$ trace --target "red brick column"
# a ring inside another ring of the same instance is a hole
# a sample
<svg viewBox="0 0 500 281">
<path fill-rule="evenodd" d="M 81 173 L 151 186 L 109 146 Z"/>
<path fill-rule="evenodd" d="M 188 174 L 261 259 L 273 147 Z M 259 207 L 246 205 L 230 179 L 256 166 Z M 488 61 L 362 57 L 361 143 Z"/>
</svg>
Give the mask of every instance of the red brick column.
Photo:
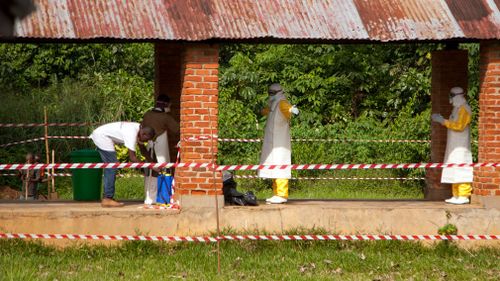
<svg viewBox="0 0 500 281">
<path fill-rule="evenodd" d="M 166 94 L 172 99 L 172 114 L 177 117 L 181 127 L 181 139 L 192 137 L 217 135 L 218 129 L 218 45 L 170 43 L 155 43 L 155 95 L 162 93 Z M 216 173 L 214 181 L 214 174 L 210 168 L 177 168 L 175 172 L 176 188 L 176 198 L 181 201 L 181 206 L 213 206 L 215 202 L 213 195 L 218 194 L 219 206 L 223 206 L 222 187 L 222 181 L 220 173 Z M 210 163 L 217 161 L 217 140 L 201 140 L 199 141 L 181 141 L 181 162 Z M 179 140 L 169 139 L 172 161 L 174 161 L 177 153 L 175 146 Z"/>
<path fill-rule="evenodd" d="M 181 149 L 181 161 L 197 163 L 216 163 L 217 157 L 217 139 L 212 139 L 192 141 L 186 141 L 185 138 L 218 135 L 218 70 L 219 50 L 218 45 L 199 44 L 185 45 L 183 57 L 183 73 L 182 78 L 183 82 L 180 103 Z M 211 168 L 178 168 L 176 172 L 176 180 L 177 192 L 180 196 L 182 205 L 213 206 L 215 201 L 212 195 L 217 195 L 221 206 L 223 205 L 221 174 L 217 172 L 214 179 L 214 173 Z"/>
<path fill-rule="evenodd" d="M 432 67 L 431 95 L 432 113 L 440 113 L 447 119 L 451 113 L 452 107 L 449 102 L 449 92 L 452 87 L 458 86 L 467 89 L 468 59 L 467 51 L 459 50 L 443 50 L 433 52 L 431 61 Z M 426 200 L 441 200 L 451 197 L 451 188 L 449 184 L 442 184 L 440 183 L 442 169 L 427 169 L 426 174 L 426 187 L 424 191 L 424 196 Z M 444 155 L 446 147 L 447 133 L 447 129 L 438 123 L 431 122 L 431 162 L 442 162 L 444 159 Z"/>
<path fill-rule="evenodd" d="M 478 124 L 479 128 L 478 159 L 479 162 L 500 162 L 500 44 L 497 40 L 496 42 L 481 42 L 480 63 L 480 80 L 479 115 Z M 475 168 L 474 180 L 473 200 L 481 202 L 487 207 L 493 207 L 500 208 L 500 169 L 489 167 Z"/>
</svg>

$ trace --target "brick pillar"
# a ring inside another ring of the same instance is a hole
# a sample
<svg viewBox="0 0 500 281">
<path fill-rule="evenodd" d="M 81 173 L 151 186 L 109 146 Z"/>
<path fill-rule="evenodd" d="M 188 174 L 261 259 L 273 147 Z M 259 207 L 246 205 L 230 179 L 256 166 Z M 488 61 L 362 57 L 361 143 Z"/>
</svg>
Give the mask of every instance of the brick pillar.
<svg viewBox="0 0 500 281">
<path fill-rule="evenodd" d="M 431 93 L 432 113 L 440 113 L 447 119 L 451 113 L 452 106 L 449 102 L 449 92 L 452 87 L 458 86 L 467 89 L 468 59 L 467 51 L 461 50 L 441 50 L 432 53 L 432 62 Z M 441 200 L 451 197 L 451 188 L 449 184 L 442 184 L 440 183 L 442 169 L 427 169 L 426 174 L 426 187 L 424 191 L 424 196 L 426 200 Z M 443 162 L 445 153 L 447 136 L 447 129 L 442 125 L 432 122 L 431 125 L 431 162 Z"/>
<path fill-rule="evenodd" d="M 217 139 L 186 141 L 185 138 L 204 136 L 218 135 L 218 68 L 219 50 L 218 45 L 200 44 L 190 44 L 185 46 L 182 63 L 183 64 L 182 87 L 180 103 L 181 149 L 181 161 L 197 163 L 216 163 L 217 147 Z M 214 174 L 210 168 L 177 168 L 176 179 L 177 193 L 180 197 L 182 206 L 214 206 L 215 202 L 213 195 L 218 195 L 219 207 L 223 207 L 222 184 L 221 173 Z"/>
<path fill-rule="evenodd" d="M 478 130 L 479 128 L 478 159 L 479 162 L 500 162 L 500 44 L 498 40 L 494 42 L 481 42 L 480 61 L 480 86 Z M 474 183 L 473 200 L 481 203 L 488 207 L 500 208 L 500 172 L 499 168 L 487 167 L 475 168 L 474 179 Z"/>
</svg>

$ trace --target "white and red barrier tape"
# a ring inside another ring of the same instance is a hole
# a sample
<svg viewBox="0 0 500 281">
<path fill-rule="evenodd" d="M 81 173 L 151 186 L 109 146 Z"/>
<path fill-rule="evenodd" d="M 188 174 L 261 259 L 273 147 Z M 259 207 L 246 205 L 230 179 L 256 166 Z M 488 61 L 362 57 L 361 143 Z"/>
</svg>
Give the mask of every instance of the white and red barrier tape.
<svg viewBox="0 0 500 281">
<path fill-rule="evenodd" d="M 415 140 L 393 139 L 374 139 L 370 140 L 366 139 L 325 139 L 311 138 L 307 139 L 304 138 L 300 139 L 293 139 L 290 141 L 297 142 L 327 142 L 350 143 L 430 143 L 430 140 Z M 226 138 L 216 138 L 220 142 L 231 142 L 254 143 L 261 142 L 263 139 L 248 139 Z M 1 144 L 0 147 L 6 147 L 14 145 L 28 143 L 36 141 L 41 141 L 45 140 L 44 136 L 39 138 L 36 138 L 22 141 L 18 141 L 4 144 Z M 48 136 L 48 139 L 90 139 L 90 136 Z M 185 141 L 192 141 L 209 140 L 212 138 L 209 136 L 200 136 L 196 137 L 189 137 L 182 139 Z M 476 143 L 478 141 L 473 141 Z"/>
<path fill-rule="evenodd" d="M 311 138 L 307 139 L 303 138 L 301 139 L 293 139 L 290 141 L 301 142 L 349 142 L 372 143 L 430 143 L 430 140 L 411 140 L 389 139 L 376 140 L 358 139 L 317 139 Z M 251 139 L 229 138 L 217 138 L 218 141 L 223 142 L 261 142 L 263 139 Z M 49 136 L 49 139 L 85 139 L 90 138 L 87 136 Z M 183 139 L 186 141 L 191 141 L 208 140 L 212 138 L 209 136 L 202 136 L 198 137 L 190 137 Z"/>
<path fill-rule="evenodd" d="M 430 140 L 413 140 L 391 139 L 380 139 L 376 140 L 364 139 L 332 139 L 326 138 L 328 139 L 312 138 L 295 138 L 290 141 L 299 142 L 349 142 L 372 143 L 430 143 Z M 213 136 L 213 138 L 217 138 L 219 142 L 240 142 L 249 143 L 262 142 L 262 139 L 229 138 L 220 138 L 217 136 Z M 212 138 L 212 136 L 202 136 L 190 137 L 183 139 L 186 141 L 191 141 L 208 140 Z"/>
<path fill-rule="evenodd" d="M 399 140 L 395 139 L 377 140 L 350 139 L 349 139 L 292 139 L 292 141 L 297 142 L 346 142 L 369 143 L 430 143 L 430 140 Z M 261 142 L 261 139 L 238 139 L 222 138 L 218 138 L 218 142 L 233 142 L 252 143 Z M 43 136 L 38 138 L 30 139 L 21 141 L 9 142 L 11 143 L 0 144 L 0 147 L 7 147 L 9 146 L 46 140 Z M 48 136 L 47 139 L 90 139 L 90 136 Z M 208 136 L 202 136 L 198 137 L 190 137 L 183 139 L 186 141 L 193 141 L 208 140 L 211 138 Z"/>
<path fill-rule="evenodd" d="M 411 140 L 389 139 L 381 139 L 377 140 L 361 139 L 329 139 L 307 138 L 296 138 L 290 140 L 293 142 L 347 142 L 370 143 L 430 143 L 430 140 Z M 219 141 L 224 142 L 261 142 L 263 139 L 250 139 L 228 138 L 218 138 Z"/>
<path fill-rule="evenodd" d="M 392 164 L 301 164 L 279 165 L 215 165 L 211 163 L 121 163 L 64 163 L 42 164 L 0 164 L 0 170 L 42 169 L 88 169 L 111 168 L 119 169 L 126 168 L 140 169 L 141 168 L 169 168 L 174 167 L 189 168 L 214 168 L 219 171 L 236 170 L 261 170 L 265 169 L 276 170 L 282 169 L 301 170 L 338 170 L 361 169 L 405 169 L 428 168 L 474 167 L 499 167 L 500 163 L 414 163 Z"/>
<path fill-rule="evenodd" d="M 26 139 L 28 140 L 17 141 L 9 143 L 1 144 L 0 146 L 1 148 L 15 145 L 29 143 L 40 141 L 42 141 L 46 139 L 43 137 L 39 137 L 41 138 Z"/>
<path fill-rule="evenodd" d="M 48 136 L 48 139 L 90 139 L 90 136 Z"/>
<path fill-rule="evenodd" d="M 430 140 L 411 140 L 389 139 L 374 140 L 360 139 L 314 139 L 291 139 L 291 141 L 300 142 L 349 142 L 372 143 L 430 143 Z M 249 139 L 227 138 L 217 138 L 218 141 L 223 142 L 261 142 L 263 139 Z M 86 139 L 91 137 L 85 136 L 49 136 L 50 139 Z M 190 137 L 184 139 L 187 141 L 209 140 L 212 137 L 208 136 L 201 136 L 199 137 Z"/>
<path fill-rule="evenodd" d="M 117 177 L 129 178 L 138 177 L 144 177 L 144 175 L 140 174 L 116 174 Z M 51 174 L 46 172 L 47 177 L 48 176 L 61 177 L 70 177 L 73 175 L 70 173 L 57 173 Z M 11 173 L 7 174 L 0 174 L 0 176 L 17 176 L 19 175 L 14 173 Z"/>
<path fill-rule="evenodd" d="M 99 235 L 77 234 L 36 234 L 14 233 L 0 233 L 0 239 L 57 239 L 80 240 L 106 240 L 139 241 L 161 241 L 184 242 L 206 242 L 229 241 L 241 241 L 245 240 L 260 241 L 332 241 L 336 240 L 347 241 L 363 241 L 398 240 L 409 241 L 432 240 L 499 240 L 500 235 L 223 235 L 214 237 L 206 236 L 156 236 L 134 235 Z"/>
<path fill-rule="evenodd" d="M 403 180 L 401 181 L 408 180 L 425 180 L 424 177 L 369 177 L 292 177 L 291 180 Z M 260 177 L 255 175 L 234 175 L 233 177 L 237 179 L 260 179 Z M 138 177 L 144 177 L 144 175 L 138 174 L 116 174 L 117 177 L 129 178 Z M 48 174 L 47 172 L 47 176 L 62 177 L 70 177 L 73 175 L 70 173 L 62 173 Z M 0 174 L 0 177 L 5 176 L 17 176 L 19 174 L 12 173 L 8 174 Z"/>
<path fill-rule="evenodd" d="M 30 143 L 40 141 L 44 141 L 45 139 L 45 137 L 38 137 L 40 138 L 35 138 L 26 140 L 18 141 L 2 144 L 0 144 L 0 148 L 16 145 L 21 144 Z M 90 139 L 90 137 L 88 136 L 49 136 L 46 138 L 51 139 Z"/>
<path fill-rule="evenodd" d="M 423 177 L 292 177 L 291 180 L 425 180 L 425 178 Z M 260 177 L 256 175 L 234 175 L 233 177 L 237 179 L 239 178 L 242 179 L 259 179 Z"/>
<path fill-rule="evenodd" d="M 53 123 L 0 123 L 0 128 L 5 128 L 26 127 L 42 127 L 46 126 L 53 127 L 77 127 L 86 126 L 97 125 L 101 123 L 81 122 L 69 122 L 57 123 L 51 122 Z"/>
</svg>

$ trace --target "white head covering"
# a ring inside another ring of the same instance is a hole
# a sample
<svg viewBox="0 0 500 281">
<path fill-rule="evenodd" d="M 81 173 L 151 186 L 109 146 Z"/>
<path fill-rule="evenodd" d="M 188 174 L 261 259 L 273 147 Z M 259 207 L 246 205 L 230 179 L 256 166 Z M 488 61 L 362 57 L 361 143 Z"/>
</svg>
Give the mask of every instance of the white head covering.
<svg viewBox="0 0 500 281">
<path fill-rule="evenodd" d="M 459 87 L 453 87 L 452 89 L 451 87 L 450 93 L 456 95 L 464 94 L 464 92 L 463 88 Z"/>
<path fill-rule="evenodd" d="M 464 91 L 463 88 L 459 87 L 454 87 L 450 89 L 450 94 L 455 95 L 450 99 L 450 103 L 455 107 L 458 107 L 467 103 L 466 102 L 464 95 Z"/>
<path fill-rule="evenodd" d="M 283 92 L 283 89 L 279 83 L 274 83 L 270 85 L 268 91 L 270 93 L 276 93 Z"/>
</svg>

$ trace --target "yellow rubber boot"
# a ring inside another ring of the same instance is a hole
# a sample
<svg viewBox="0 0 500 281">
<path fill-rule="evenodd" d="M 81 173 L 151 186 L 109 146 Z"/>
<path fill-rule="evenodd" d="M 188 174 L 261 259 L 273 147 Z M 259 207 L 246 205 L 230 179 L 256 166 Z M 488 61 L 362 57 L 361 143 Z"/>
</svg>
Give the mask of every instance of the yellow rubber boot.
<svg viewBox="0 0 500 281">
<path fill-rule="evenodd" d="M 472 187 L 470 183 L 462 183 L 458 185 L 458 196 L 461 197 L 471 197 Z"/>
<path fill-rule="evenodd" d="M 460 183 L 458 184 L 454 184 L 453 187 L 457 186 L 458 192 L 458 196 L 456 197 L 452 197 L 451 199 L 445 200 L 447 203 L 459 205 L 466 204 L 470 202 L 469 196 L 470 197 L 472 189 L 471 184 L 472 183 Z"/>
<path fill-rule="evenodd" d="M 276 179 L 273 179 L 273 186 L 272 184 L 273 192 L 273 196 L 277 195 L 277 186 Z"/>
<path fill-rule="evenodd" d="M 266 200 L 266 204 L 282 204 L 287 202 L 288 192 L 288 179 L 274 179 L 273 182 L 273 195 L 271 198 L 267 198 Z"/>
<path fill-rule="evenodd" d="M 288 199 L 288 179 L 275 179 L 276 185 L 277 186 L 276 191 L 276 195 L 286 199 L 287 197 Z"/>
</svg>

